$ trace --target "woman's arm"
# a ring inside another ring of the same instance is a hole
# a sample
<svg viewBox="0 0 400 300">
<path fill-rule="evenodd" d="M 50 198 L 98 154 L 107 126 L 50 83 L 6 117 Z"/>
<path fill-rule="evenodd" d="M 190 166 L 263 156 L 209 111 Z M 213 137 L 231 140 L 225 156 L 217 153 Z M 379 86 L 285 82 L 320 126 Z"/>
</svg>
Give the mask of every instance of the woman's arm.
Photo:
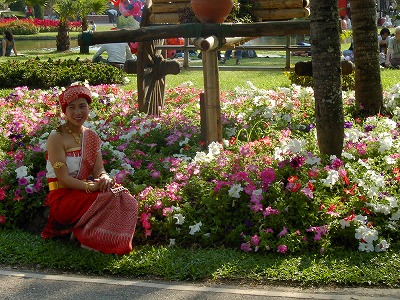
<svg viewBox="0 0 400 300">
<path fill-rule="evenodd" d="M 100 152 L 99 151 L 93 170 L 93 175 L 95 176 L 95 180 L 99 185 L 99 190 L 102 192 L 108 191 L 113 187 L 115 183 L 114 179 L 110 178 L 110 177 L 104 168 L 102 156 Z"/>
<path fill-rule="evenodd" d="M 47 148 L 48 156 L 49 160 L 53 167 L 57 178 L 62 185 L 67 188 L 81 190 L 91 192 L 99 190 L 100 184 L 94 183 L 89 185 L 85 182 L 73 177 L 69 175 L 68 169 L 66 163 L 66 157 L 63 140 L 63 136 L 59 133 L 55 132 L 52 132 L 49 137 L 47 141 Z"/>
<path fill-rule="evenodd" d="M 3 38 L 2 43 L 2 56 L 5 56 L 6 48 L 6 42 Z"/>
<path fill-rule="evenodd" d="M 17 55 L 18 57 L 17 51 L 15 45 L 15 41 L 13 47 L 13 51 L 16 57 Z"/>
</svg>

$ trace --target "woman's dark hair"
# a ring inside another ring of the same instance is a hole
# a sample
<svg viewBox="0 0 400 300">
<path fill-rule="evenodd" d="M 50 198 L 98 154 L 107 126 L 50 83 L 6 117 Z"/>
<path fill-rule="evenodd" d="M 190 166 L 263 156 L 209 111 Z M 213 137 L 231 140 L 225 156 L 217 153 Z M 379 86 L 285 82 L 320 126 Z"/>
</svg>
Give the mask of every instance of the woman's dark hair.
<svg viewBox="0 0 400 300">
<path fill-rule="evenodd" d="M 12 42 L 14 38 L 12 32 L 9 30 L 5 30 L 4 32 L 5 36 L 8 41 Z"/>
<path fill-rule="evenodd" d="M 390 30 L 387 28 L 385 27 L 381 29 L 380 34 L 382 36 L 385 34 L 383 33 L 388 33 L 386 34 L 390 35 Z"/>
</svg>

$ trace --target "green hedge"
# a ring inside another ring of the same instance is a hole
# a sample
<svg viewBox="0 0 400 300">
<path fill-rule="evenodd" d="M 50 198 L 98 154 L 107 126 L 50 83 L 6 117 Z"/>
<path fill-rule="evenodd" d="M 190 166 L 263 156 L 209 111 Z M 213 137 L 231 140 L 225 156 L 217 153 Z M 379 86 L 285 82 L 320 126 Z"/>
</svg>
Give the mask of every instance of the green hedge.
<svg viewBox="0 0 400 300">
<path fill-rule="evenodd" d="M 83 61 L 78 58 L 75 60 L 59 60 L 53 61 L 51 58 L 46 61 L 42 61 L 38 58 L 24 61 L 10 60 L 6 62 L 0 63 L 0 88 L 12 88 L 20 86 L 28 86 L 31 88 L 48 88 L 56 86 L 66 86 L 77 81 L 88 81 L 90 85 L 124 83 L 125 72 L 117 68 L 103 63 L 93 63 L 87 60 Z"/>
</svg>

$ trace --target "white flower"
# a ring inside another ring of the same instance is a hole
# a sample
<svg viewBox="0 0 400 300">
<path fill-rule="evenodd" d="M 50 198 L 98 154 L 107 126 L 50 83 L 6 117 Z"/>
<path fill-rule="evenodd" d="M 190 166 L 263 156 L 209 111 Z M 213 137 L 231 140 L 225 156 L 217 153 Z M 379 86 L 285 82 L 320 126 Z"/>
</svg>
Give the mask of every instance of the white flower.
<svg viewBox="0 0 400 300">
<path fill-rule="evenodd" d="M 174 214 L 173 217 L 174 218 L 177 220 L 175 224 L 178 225 L 182 225 L 184 223 L 185 219 L 185 217 L 181 214 Z"/>
<path fill-rule="evenodd" d="M 355 230 L 355 238 L 359 240 L 363 240 L 367 243 L 370 244 L 378 239 L 378 231 L 374 229 L 369 228 L 363 225 L 364 226 L 361 226 Z"/>
<path fill-rule="evenodd" d="M 314 164 L 319 165 L 321 163 L 321 159 L 319 157 L 311 155 L 312 154 L 308 154 L 306 159 L 306 163 L 310 165 L 316 165 Z"/>
<path fill-rule="evenodd" d="M 378 252 L 382 252 L 387 250 L 388 249 L 390 245 L 386 240 L 382 240 L 380 243 L 375 246 L 375 251 Z"/>
<path fill-rule="evenodd" d="M 169 247 L 170 247 L 175 245 L 175 239 L 170 239 L 169 242 L 170 240 Z"/>
<path fill-rule="evenodd" d="M 287 122 L 287 123 L 291 122 L 292 117 L 288 114 L 284 114 L 281 118 L 283 118 L 281 119 Z"/>
<path fill-rule="evenodd" d="M 16 177 L 19 179 L 27 176 L 28 173 L 27 172 L 28 168 L 26 166 L 22 166 L 20 167 L 15 170 L 16 174 Z"/>
<path fill-rule="evenodd" d="M 321 179 L 321 181 L 325 186 L 332 187 L 339 179 L 339 172 L 335 170 L 330 170 L 329 169 L 327 178 L 323 179 Z"/>
<path fill-rule="evenodd" d="M 211 142 L 213 143 L 210 143 L 208 147 L 209 153 L 210 155 L 214 156 L 218 156 L 223 148 L 223 147 L 220 143 L 216 142 Z"/>
<path fill-rule="evenodd" d="M 189 226 L 190 230 L 189 234 L 192 235 L 196 234 L 195 233 L 200 231 L 200 227 L 202 226 L 202 222 L 199 222 L 194 225 Z"/>
<path fill-rule="evenodd" d="M 180 147 L 181 146 L 189 144 L 190 140 L 186 137 L 184 140 L 179 142 Z"/>
<path fill-rule="evenodd" d="M 182 208 L 178 207 L 172 205 L 171 207 L 172 211 L 181 211 L 181 209 Z"/>
<path fill-rule="evenodd" d="M 396 160 L 393 158 L 389 156 L 386 156 L 385 158 L 386 164 L 391 165 L 392 165 L 396 164 Z"/>
<path fill-rule="evenodd" d="M 380 137 L 379 140 L 379 152 L 381 153 L 385 152 L 385 151 L 390 149 L 393 145 L 393 140 L 391 136 L 389 136 L 385 135 L 384 137 Z"/>
<path fill-rule="evenodd" d="M 366 243 L 360 242 L 359 245 L 358 249 L 361 251 L 369 252 L 373 252 L 374 251 L 374 247 L 373 244 Z"/>
<path fill-rule="evenodd" d="M 345 228 L 350 226 L 350 221 L 348 220 L 342 219 L 338 222 L 340 223 L 342 229 L 346 229 Z"/>
<path fill-rule="evenodd" d="M 194 158 L 193 157 L 193 161 L 196 165 L 199 164 L 210 163 L 212 161 L 213 157 L 209 155 L 204 152 L 196 152 L 196 154 Z"/>
<path fill-rule="evenodd" d="M 400 210 L 397 210 L 397 212 L 393 213 L 391 217 L 390 216 L 390 220 L 395 221 L 396 221 L 400 220 Z"/>
<path fill-rule="evenodd" d="M 287 147 L 290 152 L 294 153 L 298 153 L 302 151 L 302 147 L 305 145 L 305 141 L 303 140 L 301 140 L 291 139 L 288 144 Z"/>
<path fill-rule="evenodd" d="M 386 198 L 384 199 L 388 201 L 391 208 L 395 208 L 398 207 L 398 201 L 395 197 L 391 196 L 386 196 L 388 197 L 384 197 Z"/>
<path fill-rule="evenodd" d="M 240 198 L 240 192 L 244 190 L 243 189 L 241 185 L 239 184 L 233 184 L 229 190 L 228 192 L 229 196 L 236 198 Z"/>
<path fill-rule="evenodd" d="M 342 154 L 342 158 L 343 157 L 349 160 L 353 160 L 355 159 L 354 155 L 350 154 L 352 153 L 343 152 Z"/>
</svg>

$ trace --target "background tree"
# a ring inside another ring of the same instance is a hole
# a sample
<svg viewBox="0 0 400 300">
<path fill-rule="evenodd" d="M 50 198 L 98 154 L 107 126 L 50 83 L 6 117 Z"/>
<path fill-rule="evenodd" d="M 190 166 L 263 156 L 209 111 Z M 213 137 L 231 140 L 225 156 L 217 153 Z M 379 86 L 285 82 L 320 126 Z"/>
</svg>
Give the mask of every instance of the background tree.
<svg viewBox="0 0 400 300">
<path fill-rule="evenodd" d="M 341 89 L 340 42 L 339 31 L 338 0 L 310 0 L 311 40 L 312 63 L 314 87 L 317 136 L 320 152 L 323 154 L 341 156 L 343 146 L 344 132 L 344 122 Z"/>
<path fill-rule="evenodd" d="M 96 13 L 100 13 L 104 12 L 107 8 L 108 0 L 76 0 L 76 8 L 79 16 L 80 16 L 82 23 L 82 31 L 87 31 L 88 29 L 88 20 L 87 16 L 92 12 Z M 81 46 L 80 49 L 80 53 L 84 54 L 88 54 L 89 52 L 89 46 Z"/>
<path fill-rule="evenodd" d="M 379 56 L 379 51 L 377 35 L 377 22 L 376 15 L 375 0 L 351 0 L 351 6 L 354 49 L 355 69 L 355 91 L 356 101 L 363 109 L 366 115 L 375 115 L 381 111 L 383 104 L 383 91 L 380 73 Z"/>
<path fill-rule="evenodd" d="M 62 51 L 70 50 L 69 19 L 76 16 L 76 1 L 72 0 L 56 0 L 53 7 L 54 11 L 58 14 L 59 18 L 58 32 L 56 37 L 57 51 L 61 52 Z"/>
</svg>

